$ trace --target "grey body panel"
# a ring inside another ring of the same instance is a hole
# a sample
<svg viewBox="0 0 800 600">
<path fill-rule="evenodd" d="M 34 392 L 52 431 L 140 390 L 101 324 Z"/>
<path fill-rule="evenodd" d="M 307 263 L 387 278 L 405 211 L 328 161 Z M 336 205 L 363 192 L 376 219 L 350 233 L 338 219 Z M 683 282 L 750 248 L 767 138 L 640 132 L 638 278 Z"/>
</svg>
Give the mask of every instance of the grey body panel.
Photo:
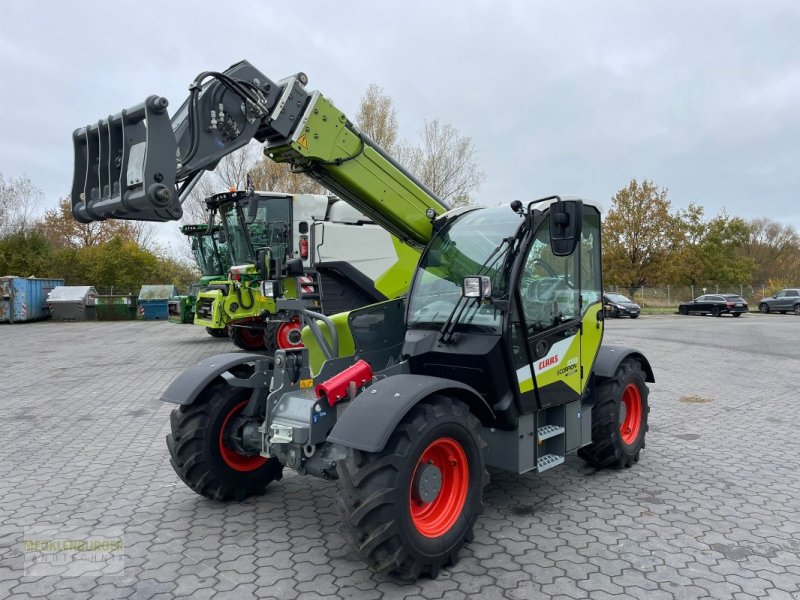
<svg viewBox="0 0 800 600">
<path fill-rule="evenodd" d="M 190 405 L 197 397 L 200 392 L 214 379 L 235 366 L 248 363 L 253 363 L 257 360 L 264 360 L 265 356 L 259 354 L 241 353 L 226 353 L 204 359 L 180 374 L 165 391 L 161 397 L 161 401 L 182 405 Z"/>
<path fill-rule="evenodd" d="M 399 374 L 377 381 L 353 400 L 340 417 L 328 438 L 329 442 L 368 452 L 377 452 L 382 450 L 391 434 L 408 411 L 421 400 L 435 393 L 444 391 L 465 402 L 481 421 L 491 421 L 494 413 L 484 399 L 472 388 L 464 384 L 453 380 L 430 376 L 407 374 Z"/>
<path fill-rule="evenodd" d="M 641 352 L 635 349 L 626 347 L 619 346 L 601 345 L 598 355 L 593 368 L 594 374 L 601 377 L 610 378 L 614 376 L 618 367 L 625 358 L 630 357 L 635 358 L 641 365 L 646 375 L 646 381 L 651 383 L 655 381 L 652 368 L 649 362 Z"/>
</svg>

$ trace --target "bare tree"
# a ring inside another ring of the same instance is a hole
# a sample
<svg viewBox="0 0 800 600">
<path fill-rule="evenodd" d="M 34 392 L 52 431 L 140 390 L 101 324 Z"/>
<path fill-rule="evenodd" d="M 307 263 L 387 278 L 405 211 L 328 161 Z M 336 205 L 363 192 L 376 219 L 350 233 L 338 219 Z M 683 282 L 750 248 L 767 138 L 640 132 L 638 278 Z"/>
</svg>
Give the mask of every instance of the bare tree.
<svg viewBox="0 0 800 600">
<path fill-rule="evenodd" d="M 41 190 L 35 186 L 30 178 L 25 174 L 15 179 L 5 179 L 0 172 L 0 237 L 18 231 L 28 231 L 33 225 L 35 210 L 42 200 L 43 194 Z"/>
<path fill-rule="evenodd" d="M 251 174 L 255 188 L 259 190 L 282 192 L 297 194 L 325 194 L 325 188 L 305 174 L 292 172 L 289 164 L 273 162 L 270 158 L 264 157 L 251 169 Z"/>
<path fill-rule="evenodd" d="M 440 198 L 455 207 L 472 204 L 472 195 L 479 187 L 486 175 L 478 168 L 475 148 L 470 137 L 461 135 L 452 125 L 435 120 L 426 122 L 421 134 L 422 140 L 420 147 L 407 146 L 401 149 L 398 154 L 400 161 Z"/>
<path fill-rule="evenodd" d="M 398 121 L 392 99 L 384 93 L 383 89 L 375 83 L 371 83 L 361 101 L 355 120 L 357 126 L 373 140 L 389 153 L 393 152 L 397 143 Z"/>
</svg>

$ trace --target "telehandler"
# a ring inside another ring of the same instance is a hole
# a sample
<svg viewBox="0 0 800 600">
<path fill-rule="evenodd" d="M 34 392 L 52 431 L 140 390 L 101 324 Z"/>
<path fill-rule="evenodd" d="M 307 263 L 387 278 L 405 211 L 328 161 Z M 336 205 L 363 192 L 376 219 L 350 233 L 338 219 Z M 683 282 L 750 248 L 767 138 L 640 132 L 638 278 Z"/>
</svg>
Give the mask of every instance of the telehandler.
<svg viewBox="0 0 800 600">
<path fill-rule="evenodd" d="M 422 253 L 407 295 L 328 318 L 281 293 L 303 269 L 297 260 L 263 250 L 256 260 L 263 293 L 276 297 L 276 310 L 303 322 L 303 348 L 277 350 L 273 357 L 239 352 L 205 359 L 177 377 L 161 399 L 175 404 L 167 444 L 174 470 L 191 489 L 211 499 L 236 500 L 260 494 L 288 468 L 297 472 L 339 481 L 335 500 L 347 539 L 372 568 L 409 580 L 438 574 L 441 568 L 455 562 L 481 511 L 488 466 L 517 473 L 542 473 L 564 462 L 565 456 L 575 452 L 595 467 L 630 467 L 639 460 L 648 426 L 648 382 L 655 381 L 649 361 L 636 349 L 603 345 L 600 208 L 587 200 L 557 196 L 489 208 L 473 207 L 450 210 L 359 130 L 319 92 L 307 92 L 304 74 L 274 82 L 244 61 L 223 72 L 202 73 L 191 87 L 190 97 L 169 123 L 166 100 L 158 97 L 74 134 L 77 166 L 72 208 L 78 220 L 111 217 L 171 219 L 180 215 L 178 184 L 254 137 L 265 142 L 267 155 L 305 172 Z M 147 121 L 146 130 L 127 136 L 125 118 Z M 117 156 L 123 168 L 112 169 Z"/>
</svg>

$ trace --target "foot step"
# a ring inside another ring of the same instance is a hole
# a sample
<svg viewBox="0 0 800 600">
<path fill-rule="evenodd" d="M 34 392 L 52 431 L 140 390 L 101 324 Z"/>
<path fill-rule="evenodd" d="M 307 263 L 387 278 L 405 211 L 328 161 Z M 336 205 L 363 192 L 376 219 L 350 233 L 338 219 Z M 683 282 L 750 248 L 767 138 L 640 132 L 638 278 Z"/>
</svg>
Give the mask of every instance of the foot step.
<svg viewBox="0 0 800 600">
<path fill-rule="evenodd" d="M 537 437 L 538 441 L 543 441 L 555 437 L 555 436 L 563 434 L 565 430 L 564 427 L 555 425 L 545 425 L 537 428 Z"/>
<path fill-rule="evenodd" d="M 563 463 L 565 459 L 561 456 L 553 454 L 547 454 L 539 458 L 537 462 L 537 468 L 539 473 L 547 470 Z"/>
</svg>

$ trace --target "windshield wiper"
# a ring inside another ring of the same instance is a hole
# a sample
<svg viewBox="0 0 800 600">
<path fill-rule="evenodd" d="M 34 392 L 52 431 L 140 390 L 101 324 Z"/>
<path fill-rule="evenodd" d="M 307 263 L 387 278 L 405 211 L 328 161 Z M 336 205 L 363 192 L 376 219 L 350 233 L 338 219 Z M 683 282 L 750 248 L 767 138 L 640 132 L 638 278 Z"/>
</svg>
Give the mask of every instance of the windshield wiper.
<svg viewBox="0 0 800 600">
<path fill-rule="evenodd" d="M 470 299 L 462 295 L 460 296 L 444 323 L 440 331 L 439 343 L 446 344 L 451 342 L 456 327 L 464 311 L 467 307 Z M 497 263 L 508 251 L 512 246 L 516 236 L 510 236 L 502 240 L 480 267 L 475 275 L 481 275 Z M 474 298 L 476 305 L 481 303 L 481 298 Z"/>
</svg>

